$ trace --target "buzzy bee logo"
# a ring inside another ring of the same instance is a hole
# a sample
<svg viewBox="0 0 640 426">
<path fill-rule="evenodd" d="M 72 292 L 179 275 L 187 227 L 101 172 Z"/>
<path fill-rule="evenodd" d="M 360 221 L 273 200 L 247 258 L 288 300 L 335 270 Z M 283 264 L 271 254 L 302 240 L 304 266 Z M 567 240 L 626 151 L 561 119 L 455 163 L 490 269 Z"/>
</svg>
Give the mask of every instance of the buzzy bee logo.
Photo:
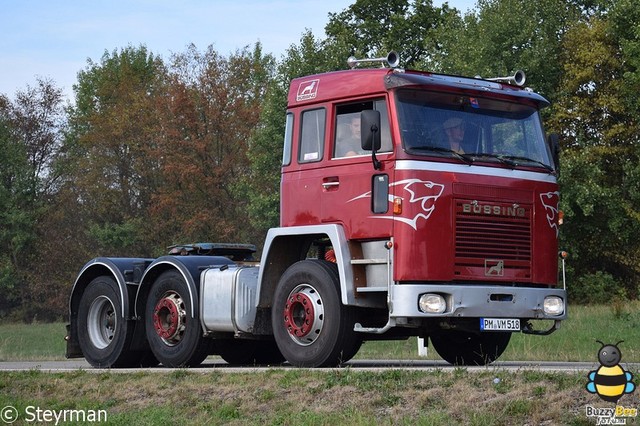
<svg viewBox="0 0 640 426">
<path fill-rule="evenodd" d="M 604 401 L 617 403 L 623 394 L 628 394 L 634 391 L 635 385 L 632 381 L 633 375 L 629 372 L 625 371 L 619 364 L 622 355 L 618 345 L 624 341 L 620 341 L 614 345 L 606 344 L 596 341 L 602 345 L 598 354 L 598 359 L 601 365 L 599 369 L 589 372 L 589 381 L 586 386 L 587 391 L 591 393 L 596 393 Z"/>
<path fill-rule="evenodd" d="M 627 408 L 617 404 L 618 400 L 625 394 L 630 394 L 634 391 L 636 387 L 632 380 L 633 376 L 631 372 L 626 371 L 619 364 L 622 358 L 622 354 L 618 346 L 622 341 L 615 344 L 605 344 L 600 341 L 596 341 L 602 345 L 598 353 L 598 359 L 601 365 L 598 369 L 589 372 L 588 376 L 589 380 L 586 386 L 586 390 L 591 393 L 597 394 L 602 400 L 616 404 L 615 408 L 598 408 L 590 406 L 586 406 L 586 413 L 587 417 L 597 417 L 597 425 L 604 424 L 626 424 L 626 418 L 637 417 L 638 412 L 637 408 Z"/>
</svg>

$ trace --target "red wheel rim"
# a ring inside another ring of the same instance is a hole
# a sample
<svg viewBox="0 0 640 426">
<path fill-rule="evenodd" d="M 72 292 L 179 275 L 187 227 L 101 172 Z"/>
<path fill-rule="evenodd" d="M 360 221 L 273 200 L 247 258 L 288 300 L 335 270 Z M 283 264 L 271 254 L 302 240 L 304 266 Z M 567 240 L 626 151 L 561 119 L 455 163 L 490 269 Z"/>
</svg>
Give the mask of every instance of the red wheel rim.
<svg viewBox="0 0 640 426">
<path fill-rule="evenodd" d="M 283 323 L 289 335 L 294 342 L 302 346 L 306 346 L 310 345 L 316 341 L 320 335 L 324 325 L 324 306 L 320 295 L 315 288 L 308 284 L 301 284 L 294 288 L 287 298 L 283 312 Z"/>
<path fill-rule="evenodd" d="M 156 332 L 161 339 L 170 345 L 174 345 L 180 341 L 185 328 L 186 315 L 183 301 L 177 293 L 169 292 L 159 300 L 154 308 L 153 317 L 153 325 Z"/>
<path fill-rule="evenodd" d="M 312 301 L 305 293 L 295 293 L 289 297 L 285 306 L 284 313 L 284 317 L 285 325 L 291 335 L 300 338 L 309 334 L 313 325 L 315 312 Z"/>
</svg>

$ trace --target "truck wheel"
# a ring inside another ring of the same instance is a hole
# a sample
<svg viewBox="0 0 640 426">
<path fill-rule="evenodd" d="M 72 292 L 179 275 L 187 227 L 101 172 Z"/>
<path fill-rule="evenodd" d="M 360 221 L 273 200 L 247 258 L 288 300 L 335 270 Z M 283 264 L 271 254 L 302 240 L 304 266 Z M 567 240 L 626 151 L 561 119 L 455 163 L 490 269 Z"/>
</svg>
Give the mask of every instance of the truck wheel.
<svg viewBox="0 0 640 426">
<path fill-rule="evenodd" d="M 268 364 L 266 365 L 280 364 L 285 361 L 274 340 L 255 340 L 223 339 L 225 340 L 215 340 L 216 353 L 218 353 L 223 360 L 232 365 L 255 365 Z"/>
<path fill-rule="evenodd" d="M 435 350 L 443 359 L 452 364 L 457 365 L 486 365 L 496 360 L 504 351 L 508 345 L 512 333 L 504 332 L 490 332 L 476 333 L 460 331 L 438 334 L 430 337 L 432 343 Z"/>
<path fill-rule="evenodd" d="M 272 313 L 272 323 L 275 340 L 283 356 L 293 365 L 301 367 L 319 367 L 334 366 L 349 360 L 356 353 L 362 341 L 354 330 L 355 312 L 353 308 L 342 305 L 339 290 L 339 275 L 335 264 L 321 260 L 304 260 L 294 264 L 286 270 L 279 282 L 275 292 Z"/>
<path fill-rule="evenodd" d="M 81 297 L 78 313 L 78 338 L 84 357 L 92 366 L 97 368 L 128 367 L 135 363 L 138 357 L 138 353 L 127 351 L 133 334 L 133 327 L 121 317 L 122 303 L 119 289 L 114 279 L 108 276 L 101 276 L 92 280 Z"/>
<path fill-rule="evenodd" d="M 212 339 L 204 338 L 198 316 L 197 310 L 194 318 L 190 318 L 191 306 L 191 301 L 189 297 L 189 289 L 182 276 L 178 271 L 172 270 L 162 273 L 153 284 L 151 288 L 145 309 L 145 329 L 150 348 L 158 361 L 167 367 L 191 367 L 199 365 L 210 353 Z"/>
</svg>

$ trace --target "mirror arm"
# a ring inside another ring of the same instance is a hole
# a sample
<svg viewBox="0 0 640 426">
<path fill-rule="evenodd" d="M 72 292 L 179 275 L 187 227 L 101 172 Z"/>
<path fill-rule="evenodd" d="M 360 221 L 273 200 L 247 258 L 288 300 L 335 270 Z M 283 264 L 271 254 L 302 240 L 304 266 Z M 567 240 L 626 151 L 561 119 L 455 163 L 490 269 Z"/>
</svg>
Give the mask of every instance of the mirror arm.
<svg viewBox="0 0 640 426">
<path fill-rule="evenodd" d="M 372 150 L 372 159 L 373 165 L 375 170 L 381 170 L 381 164 L 376 155 L 376 148 L 375 143 L 373 143 Z M 375 134 L 380 131 L 377 125 L 372 125 L 371 130 L 372 134 L 374 135 L 373 140 L 375 140 Z"/>
<path fill-rule="evenodd" d="M 372 152 L 372 159 L 373 165 L 375 170 L 381 170 L 381 163 L 377 158 L 375 149 L 373 149 Z"/>
<path fill-rule="evenodd" d="M 375 170 L 381 170 L 382 166 L 376 155 L 376 151 L 381 148 L 380 135 L 380 115 L 379 111 L 371 110 L 363 110 L 361 113 L 361 146 L 363 150 L 372 150 L 372 162 Z"/>
</svg>

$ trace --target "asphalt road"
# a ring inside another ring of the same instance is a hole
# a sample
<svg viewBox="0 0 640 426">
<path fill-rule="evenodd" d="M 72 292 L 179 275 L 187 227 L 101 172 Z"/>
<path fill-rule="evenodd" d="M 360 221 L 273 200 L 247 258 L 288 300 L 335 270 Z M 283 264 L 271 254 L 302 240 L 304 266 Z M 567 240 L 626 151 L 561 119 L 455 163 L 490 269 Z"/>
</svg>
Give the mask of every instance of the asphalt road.
<svg viewBox="0 0 640 426">
<path fill-rule="evenodd" d="M 0 362 L 0 371 L 21 371 L 36 370 L 54 372 L 65 372 L 76 371 L 80 369 L 90 372 L 103 372 L 107 371 L 124 373 L 144 371 L 163 372 L 170 372 L 175 369 L 161 367 L 142 369 L 138 368 L 126 369 L 96 369 L 92 367 L 83 359 L 56 361 L 4 362 Z M 597 369 L 600 365 L 596 362 L 579 362 L 497 361 L 488 366 L 464 367 L 470 371 L 487 371 L 504 370 L 508 371 L 529 370 L 556 372 L 586 372 Z M 378 371 L 396 369 L 420 370 L 424 371 L 441 370 L 452 370 L 456 368 L 443 361 L 417 359 L 419 360 L 351 360 L 338 368 L 349 368 L 359 371 Z M 209 358 L 198 367 L 189 370 L 204 373 L 214 372 L 247 372 L 266 371 L 272 369 L 288 369 L 295 368 L 287 364 L 275 366 L 247 366 L 243 367 L 231 366 L 219 359 Z M 640 370 L 640 363 L 623 363 L 623 367 L 627 370 Z"/>
</svg>

